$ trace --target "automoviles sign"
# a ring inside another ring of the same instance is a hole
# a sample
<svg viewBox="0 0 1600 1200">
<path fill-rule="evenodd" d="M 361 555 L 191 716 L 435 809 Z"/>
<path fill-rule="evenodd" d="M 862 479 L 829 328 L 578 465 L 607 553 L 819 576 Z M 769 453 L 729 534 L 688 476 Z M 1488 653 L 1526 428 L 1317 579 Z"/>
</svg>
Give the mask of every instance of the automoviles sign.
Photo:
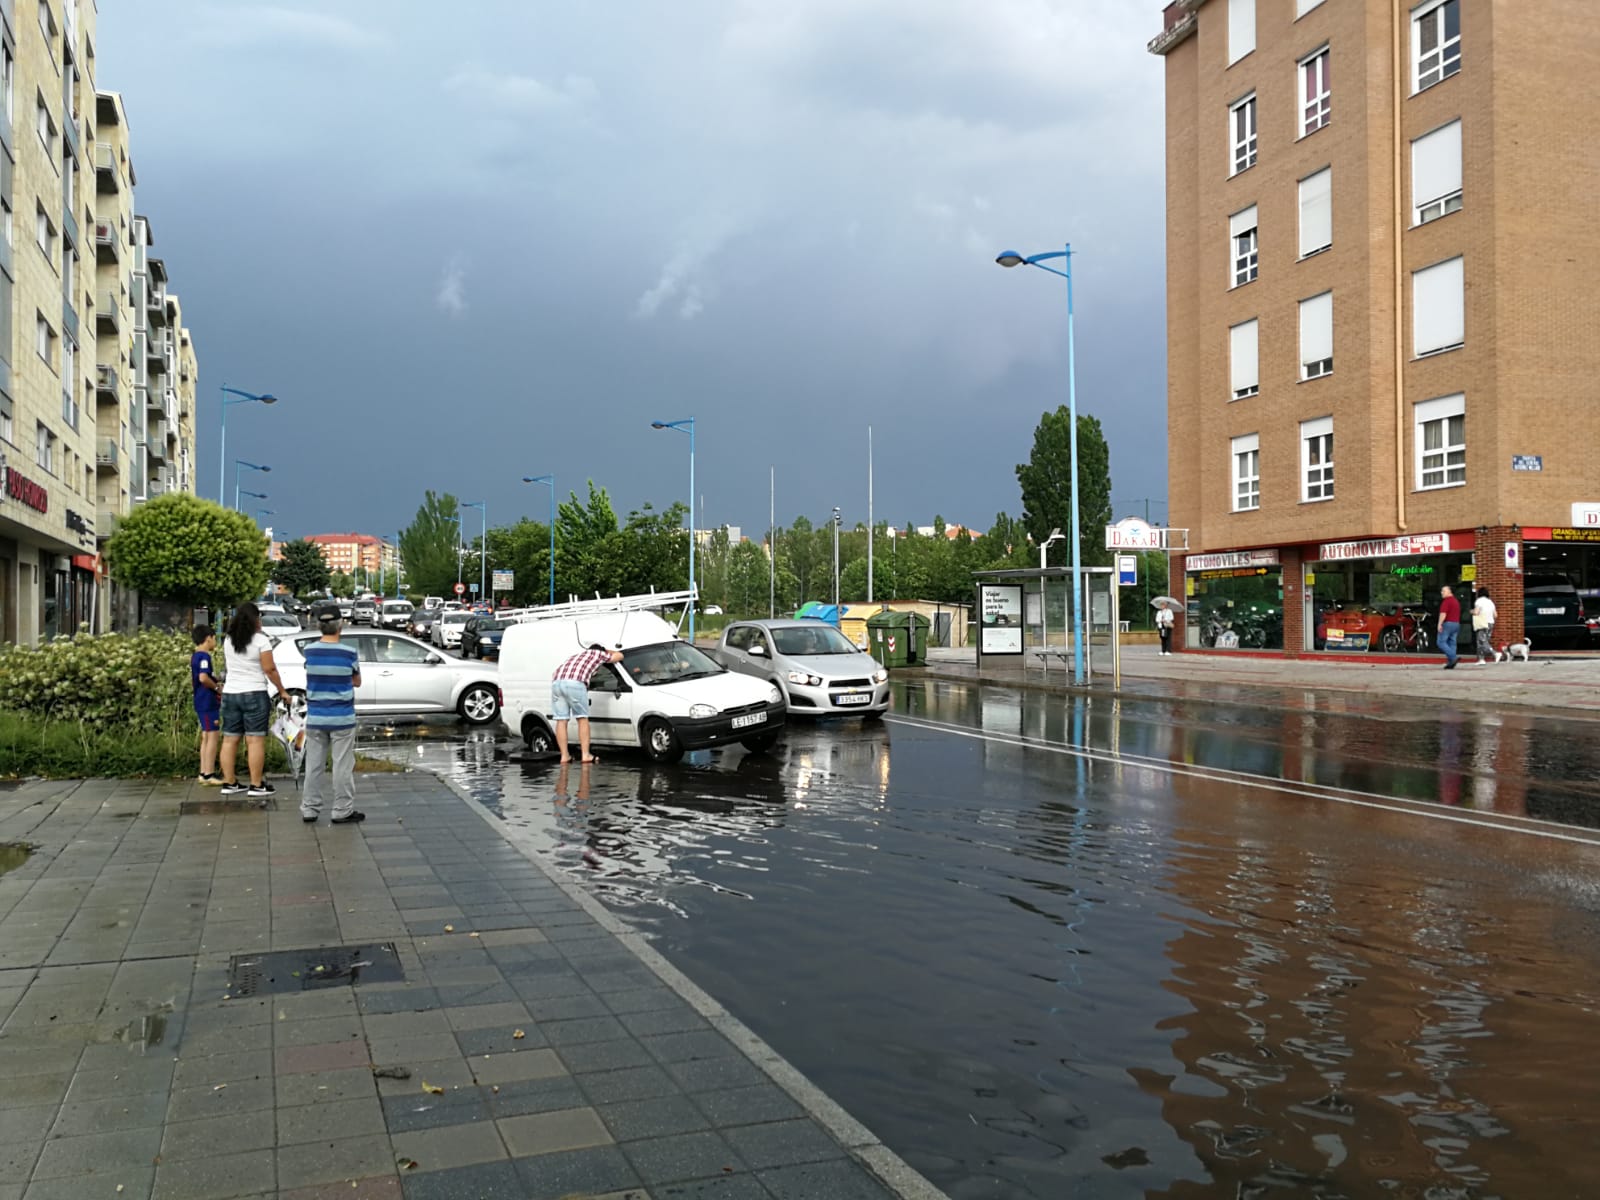
<svg viewBox="0 0 1600 1200">
<path fill-rule="evenodd" d="M 1244 551 L 1209 553 L 1190 555 L 1185 559 L 1184 568 L 1186 572 L 1198 572 L 1280 565 L 1279 552 L 1276 548 Z"/>
<path fill-rule="evenodd" d="M 1380 539 L 1374 539 L 1322 544 L 1319 550 L 1319 561 L 1331 561 L 1444 553 L 1449 551 L 1449 534 L 1442 532 Z"/>
</svg>

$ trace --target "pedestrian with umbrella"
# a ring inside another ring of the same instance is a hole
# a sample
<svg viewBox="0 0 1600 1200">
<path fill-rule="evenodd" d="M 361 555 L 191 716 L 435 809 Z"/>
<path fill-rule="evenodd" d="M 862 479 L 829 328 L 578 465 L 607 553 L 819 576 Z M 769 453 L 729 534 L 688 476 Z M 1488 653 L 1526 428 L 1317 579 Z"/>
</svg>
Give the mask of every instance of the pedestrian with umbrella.
<svg viewBox="0 0 1600 1200">
<path fill-rule="evenodd" d="M 1170 645 L 1175 623 L 1175 613 L 1178 607 L 1178 602 L 1170 596 L 1162 596 L 1154 599 L 1151 603 L 1156 608 L 1155 623 L 1160 639 L 1160 655 L 1171 655 Z"/>
</svg>

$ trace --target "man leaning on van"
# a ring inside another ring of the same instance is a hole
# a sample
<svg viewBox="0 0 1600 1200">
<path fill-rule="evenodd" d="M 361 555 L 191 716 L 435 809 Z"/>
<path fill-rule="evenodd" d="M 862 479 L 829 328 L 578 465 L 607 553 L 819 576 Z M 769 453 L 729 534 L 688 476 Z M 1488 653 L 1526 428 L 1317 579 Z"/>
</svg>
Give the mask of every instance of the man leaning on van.
<svg viewBox="0 0 1600 1200">
<path fill-rule="evenodd" d="M 552 713 L 556 722 L 555 734 L 562 764 L 571 761 L 568 745 L 568 719 L 577 719 L 582 763 L 597 761 L 591 752 L 589 712 L 589 682 L 595 671 L 604 665 L 622 661 L 623 653 L 619 650 L 607 650 L 597 643 L 565 660 L 552 677 Z"/>
</svg>

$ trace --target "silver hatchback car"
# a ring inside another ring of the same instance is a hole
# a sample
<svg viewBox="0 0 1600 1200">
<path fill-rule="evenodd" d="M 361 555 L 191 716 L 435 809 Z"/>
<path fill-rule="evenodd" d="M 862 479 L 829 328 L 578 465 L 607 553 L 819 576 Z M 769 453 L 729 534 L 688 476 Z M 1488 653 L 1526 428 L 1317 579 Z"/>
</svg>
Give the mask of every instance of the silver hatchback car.
<svg viewBox="0 0 1600 1200">
<path fill-rule="evenodd" d="M 488 725 L 499 719 L 502 701 L 496 662 L 471 662 L 444 655 L 427 644 L 405 635 L 378 630 L 345 631 L 340 641 L 353 647 L 360 658 L 362 682 L 356 693 L 357 716 L 418 715 L 455 712 L 472 725 Z M 273 655 L 281 677 L 298 711 L 304 711 L 306 677 L 303 647 L 320 636 L 315 630 L 279 639 L 273 646 Z"/>
</svg>

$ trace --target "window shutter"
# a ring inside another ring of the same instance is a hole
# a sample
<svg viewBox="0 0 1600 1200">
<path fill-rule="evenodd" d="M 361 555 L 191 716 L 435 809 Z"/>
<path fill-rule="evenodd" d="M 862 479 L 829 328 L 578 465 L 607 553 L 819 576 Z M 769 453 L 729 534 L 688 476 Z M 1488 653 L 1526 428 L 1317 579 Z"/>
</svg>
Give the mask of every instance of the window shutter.
<svg viewBox="0 0 1600 1200">
<path fill-rule="evenodd" d="M 1333 357 L 1332 293 L 1328 292 L 1300 302 L 1300 360 L 1302 364 L 1315 362 Z"/>
<path fill-rule="evenodd" d="M 1253 205 L 1230 217 L 1230 236 L 1237 237 L 1257 226 L 1257 207 Z"/>
<path fill-rule="evenodd" d="M 1256 37 L 1256 0 L 1229 0 L 1228 13 L 1228 60 L 1230 65 L 1255 49 Z"/>
<path fill-rule="evenodd" d="M 1464 285 L 1463 258 L 1457 257 L 1413 273 L 1414 354 L 1418 356 L 1463 343 L 1464 338 Z"/>
<path fill-rule="evenodd" d="M 1236 397 L 1242 390 L 1259 387 L 1258 340 L 1258 320 L 1251 320 L 1230 328 L 1230 353 L 1232 394 Z"/>
<path fill-rule="evenodd" d="M 1299 235 L 1299 253 L 1301 258 L 1332 245 L 1331 209 L 1331 167 L 1302 180 L 1299 185 L 1300 222 Z"/>
<path fill-rule="evenodd" d="M 1462 190 L 1461 123 L 1457 120 L 1412 142 L 1412 204 L 1414 209 Z"/>
</svg>

